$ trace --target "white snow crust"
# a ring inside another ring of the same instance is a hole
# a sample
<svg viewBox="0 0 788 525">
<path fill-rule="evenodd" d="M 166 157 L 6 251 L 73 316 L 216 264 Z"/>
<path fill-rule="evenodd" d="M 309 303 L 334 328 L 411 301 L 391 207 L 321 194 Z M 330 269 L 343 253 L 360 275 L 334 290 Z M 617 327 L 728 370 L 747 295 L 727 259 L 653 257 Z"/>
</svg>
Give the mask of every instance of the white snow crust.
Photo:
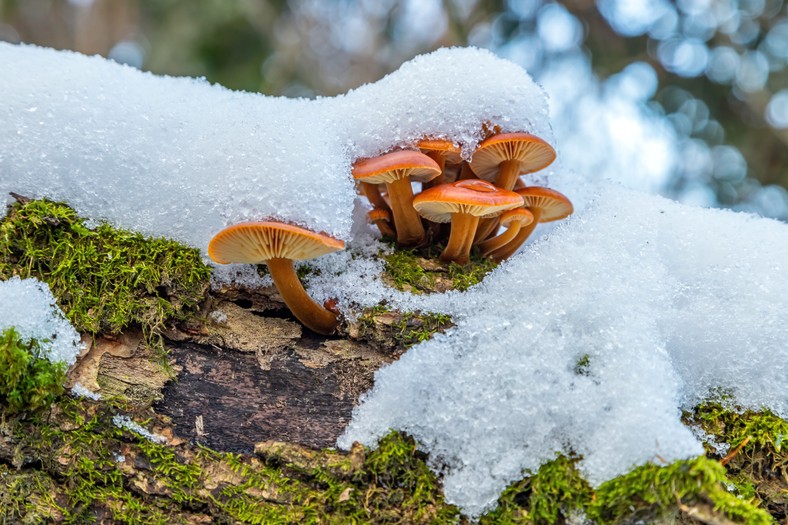
<svg viewBox="0 0 788 525">
<path fill-rule="evenodd" d="M 212 236 L 227 225 L 245 221 L 275 218 L 347 239 L 351 229 L 355 193 L 350 172 L 354 159 L 413 144 L 425 136 L 449 138 L 463 144 L 468 152 L 480 141 L 482 126 L 488 122 L 506 131 L 530 131 L 552 142 L 544 93 L 521 68 L 484 50 L 469 48 L 444 49 L 415 59 L 375 84 L 365 85 L 341 97 L 312 100 L 280 98 L 232 91 L 199 79 L 155 76 L 105 59 L 49 49 L 0 43 L 0 191 L 65 201 L 82 215 L 154 236 L 165 236 L 204 250 Z"/>
<path fill-rule="evenodd" d="M 447 498 L 474 516 L 489 508 L 508 484 L 535 470 L 559 451 L 582 454 L 581 469 L 594 485 L 624 473 L 639 464 L 692 457 L 704 453 L 699 440 L 680 422 L 680 412 L 723 389 L 745 408 L 768 407 L 785 419 L 788 414 L 788 226 L 775 221 L 727 211 L 692 208 L 663 199 L 612 186 L 601 188 L 591 204 L 547 237 L 529 246 L 466 293 L 423 298 L 411 306 L 451 313 L 457 327 L 409 350 L 400 360 L 376 373 L 374 389 L 364 397 L 338 446 L 346 449 L 356 440 L 371 446 L 391 428 L 409 432 L 430 454 L 432 465 L 443 472 Z M 577 364 L 588 355 L 587 373 L 578 373 Z M 386 300 L 399 306 L 393 293 Z"/>
<path fill-rule="evenodd" d="M 581 176 L 563 173 L 551 184 L 574 200 L 576 215 L 559 225 L 537 229 L 537 239 L 469 291 L 419 296 L 393 290 L 383 283 L 378 252 L 386 250 L 364 218 L 368 207 L 355 196 L 349 173 L 354 159 L 414 143 L 423 136 L 451 138 L 472 149 L 486 120 L 506 131 L 530 131 L 552 141 L 543 94 L 522 69 L 481 50 L 446 49 L 413 60 L 388 77 L 335 98 L 291 100 L 234 92 L 193 79 L 157 77 L 100 59 L 31 47 L 0 44 L 0 122 L 0 190 L 66 201 L 84 216 L 149 234 L 165 236 L 204 249 L 212 235 L 230 223 L 273 217 L 327 232 L 348 241 L 348 249 L 310 262 L 320 270 L 304 279 L 310 294 L 320 302 L 333 297 L 346 315 L 381 303 L 402 311 L 422 310 L 450 314 L 457 326 L 408 351 L 400 360 L 381 370 L 337 445 L 347 449 L 355 439 L 371 446 L 392 428 L 412 433 L 444 479 L 447 498 L 473 516 L 486 510 L 506 486 L 562 452 L 580 453 L 585 477 L 595 485 L 648 461 L 662 462 L 703 454 L 698 434 L 682 425 L 679 412 L 723 390 L 745 408 L 768 408 L 788 418 L 788 225 L 748 215 L 689 207 L 612 185 L 584 183 Z M 271 285 L 250 266 L 230 265 L 214 272 L 215 283 L 233 280 L 248 286 Z M 20 307 L 0 298 L 0 323 Z M 27 285 L 30 297 L 43 293 L 42 285 Z"/>
<path fill-rule="evenodd" d="M 6 281 L 0 281 L 0 333 L 13 326 L 24 341 L 37 340 L 40 344 L 44 354 L 40 356 L 54 362 L 61 361 L 71 366 L 82 348 L 80 337 L 58 306 L 47 284 L 32 278 L 23 280 L 18 277 L 13 277 Z"/>
</svg>

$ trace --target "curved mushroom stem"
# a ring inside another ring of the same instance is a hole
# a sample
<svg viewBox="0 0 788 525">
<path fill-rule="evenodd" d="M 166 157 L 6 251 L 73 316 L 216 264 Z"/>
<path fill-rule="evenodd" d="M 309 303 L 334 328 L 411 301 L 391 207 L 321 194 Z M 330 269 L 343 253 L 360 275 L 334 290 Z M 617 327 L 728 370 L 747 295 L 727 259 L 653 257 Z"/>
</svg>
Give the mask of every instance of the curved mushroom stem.
<svg viewBox="0 0 788 525">
<path fill-rule="evenodd" d="M 512 256 L 525 242 L 539 223 L 542 213 L 542 209 L 534 207 L 527 209 L 532 212 L 534 219 L 532 223 L 525 227 L 520 229 L 516 236 L 510 242 L 493 252 L 488 256 L 496 262 L 500 262 Z"/>
<path fill-rule="evenodd" d="M 422 243 L 425 239 L 425 232 L 419 215 L 414 208 L 412 203 L 414 197 L 409 177 L 405 177 L 386 184 L 391 201 L 391 206 L 397 238 L 397 243 L 403 246 L 414 246 Z"/>
<path fill-rule="evenodd" d="M 365 195 L 374 208 L 390 211 L 390 207 L 381 194 L 377 184 L 362 182 L 361 185 Z"/>
<path fill-rule="evenodd" d="M 338 321 L 336 315 L 318 304 L 306 293 L 295 271 L 292 260 L 283 258 L 274 258 L 267 261 L 272 278 L 280 294 L 295 317 L 307 327 L 315 332 L 325 335 L 334 333 L 338 325 Z"/>
<path fill-rule="evenodd" d="M 491 217 L 493 218 L 481 219 L 474 237 L 473 244 L 477 245 L 488 239 L 497 231 L 499 224 L 500 217 Z"/>
<path fill-rule="evenodd" d="M 440 259 L 446 262 L 454 262 L 464 265 L 468 263 L 470 259 L 470 251 L 473 239 L 479 220 L 477 216 L 465 213 L 453 213 L 451 221 L 451 230 L 448 243 L 445 249 L 441 254 Z"/>
<path fill-rule="evenodd" d="M 509 242 L 513 240 L 522 227 L 520 221 L 513 221 L 505 232 L 497 236 L 482 242 L 478 245 L 480 252 L 480 256 L 487 257 L 494 251 L 504 246 Z"/>
</svg>

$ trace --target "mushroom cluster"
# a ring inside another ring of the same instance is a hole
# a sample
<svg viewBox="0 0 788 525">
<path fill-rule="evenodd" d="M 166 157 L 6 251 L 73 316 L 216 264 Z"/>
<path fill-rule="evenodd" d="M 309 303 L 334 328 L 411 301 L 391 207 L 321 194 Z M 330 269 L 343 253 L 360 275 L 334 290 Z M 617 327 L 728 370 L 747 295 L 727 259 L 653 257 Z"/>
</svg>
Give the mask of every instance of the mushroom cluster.
<svg viewBox="0 0 788 525">
<path fill-rule="evenodd" d="M 539 223 L 563 219 L 572 213 L 573 207 L 568 198 L 555 190 L 528 185 L 520 176 L 544 169 L 555 160 L 556 152 L 545 140 L 528 133 L 494 133 L 481 142 L 469 162 L 462 159 L 460 146 L 447 140 L 425 139 L 417 144 L 418 150 L 400 150 L 357 161 L 353 169 L 354 178 L 373 208 L 367 216 L 384 238 L 393 238 L 400 247 L 419 247 L 428 244 L 446 244 L 440 258 L 446 262 L 468 264 L 472 248 L 476 248 L 480 256 L 499 262 L 513 255 L 524 243 Z M 422 191 L 414 196 L 412 188 L 414 182 L 421 182 Z M 507 229 L 502 233 L 497 233 L 501 227 Z"/>
<path fill-rule="evenodd" d="M 572 204 L 565 196 L 551 189 L 527 185 L 519 176 L 546 168 L 555 158 L 555 151 L 546 141 L 527 133 L 492 134 L 478 146 L 469 163 L 462 159 L 458 145 L 446 140 L 422 140 L 417 149 L 393 151 L 374 158 L 362 159 L 354 164 L 352 174 L 360 190 L 373 206 L 367 218 L 377 226 L 384 237 L 395 239 L 398 245 L 405 247 L 419 247 L 431 244 L 446 244 L 441 256 L 442 261 L 468 264 L 474 246 L 481 256 L 501 261 L 511 256 L 527 239 L 538 223 L 562 219 L 572 213 Z M 329 307 L 317 303 L 306 293 L 293 267 L 293 261 L 309 259 L 345 248 L 342 241 L 289 224 L 273 221 L 235 224 L 217 233 L 208 244 L 208 255 L 220 264 L 235 263 L 267 264 L 274 282 L 282 298 L 295 317 L 311 330 L 326 335 L 334 333 L 338 325 L 337 314 Z M 422 191 L 414 196 L 412 183 L 422 183 Z"/>
</svg>

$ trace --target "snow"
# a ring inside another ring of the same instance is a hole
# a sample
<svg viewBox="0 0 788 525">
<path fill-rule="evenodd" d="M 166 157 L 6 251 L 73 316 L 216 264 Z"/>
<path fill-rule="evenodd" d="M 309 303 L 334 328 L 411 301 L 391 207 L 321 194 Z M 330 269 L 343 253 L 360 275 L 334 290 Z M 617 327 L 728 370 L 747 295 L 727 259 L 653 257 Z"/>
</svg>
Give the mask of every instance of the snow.
<svg viewBox="0 0 788 525">
<path fill-rule="evenodd" d="M 212 236 L 225 226 L 243 221 L 275 218 L 346 239 L 351 231 L 355 193 L 350 172 L 353 160 L 414 143 L 426 135 L 460 141 L 468 152 L 480 141 L 483 124 L 498 125 L 505 131 L 530 131 L 552 141 L 543 92 L 522 69 L 481 49 L 445 49 L 415 59 L 376 84 L 366 85 L 340 97 L 311 100 L 281 98 L 231 91 L 198 79 L 155 76 L 108 60 L 48 49 L 0 43 L 0 122 L 0 194 L 11 191 L 34 198 L 45 196 L 67 202 L 82 215 L 154 236 L 165 236 L 204 250 Z"/>
<path fill-rule="evenodd" d="M 23 280 L 18 277 L 13 277 L 5 281 L 0 281 L 0 333 L 14 326 L 23 341 L 38 340 L 43 351 L 42 357 L 54 362 L 64 362 L 68 365 L 72 365 L 83 346 L 79 335 L 60 310 L 47 284 L 32 278 Z"/>
<path fill-rule="evenodd" d="M 409 432 L 430 454 L 431 465 L 445 473 L 446 497 L 474 516 L 488 508 L 507 485 L 555 457 L 557 451 L 582 454 L 581 470 L 595 485 L 624 473 L 639 464 L 688 458 L 704 453 L 699 440 L 680 422 L 680 412 L 723 389 L 745 408 L 769 407 L 785 419 L 788 410 L 788 225 L 735 212 L 695 208 L 613 186 L 599 188 L 594 201 L 574 217 L 500 267 L 467 293 L 421 298 L 418 307 L 452 314 L 457 327 L 413 348 L 398 361 L 377 373 L 373 390 L 365 396 L 338 445 L 347 449 L 355 439 L 370 446 L 391 428 Z M 587 373 L 577 373 L 577 363 L 588 356 Z M 394 293 L 386 299 L 396 305 Z"/>
<path fill-rule="evenodd" d="M 417 296 L 393 290 L 383 283 L 375 230 L 365 223 L 366 205 L 356 197 L 349 177 L 352 160 L 413 142 L 426 135 L 463 142 L 467 154 L 479 140 L 480 126 L 487 120 L 507 131 L 531 131 L 552 141 L 543 93 L 520 68 L 476 49 L 446 49 L 413 60 L 388 77 L 335 98 L 290 100 L 230 91 L 198 80 L 157 77 L 93 57 L 0 44 L 0 61 L 8 72 L 0 81 L 0 190 L 67 201 L 85 216 L 149 234 L 163 235 L 203 249 L 212 235 L 227 224 L 273 216 L 347 239 L 349 248 L 311 262 L 320 270 L 304 278 L 310 294 L 319 302 L 335 297 L 346 316 L 381 303 L 403 311 L 421 310 L 451 314 L 456 327 L 409 350 L 400 360 L 381 370 L 337 445 L 347 449 L 355 439 L 371 446 L 392 428 L 412 434 L 443 477 L 447 498 L 473 516 L 490 507 L 505 486 L 565 451 L 582 455 L 580 468 L 595 485 L 647 462 L 671 461 L 704 453 L 697 433 L 681 424 L 680 413 L 722 390 L 745 408 L 768 408 L 788 418 L 788 225 L 744 214 L 690 207 L 611 184 L 586 182 L 579 174 L 539 175 L 573 200 L 577 213 L 567 221 L 537 229 L 536 239 L 470 291 Z M 230 280 L 249 286 L 271 286 L 252 266 L 229 265 L 214 272 L 215 286 Z"/>
<path fill-rule="evenodd" d="M 167 442 L 167 438 L 161 435 L 151 432 L 139 424 L 135 422 L 128 416 L 123 416 L 118 414 L 118 415 L 113 416 L 113 423 L 116 427 L 127 430 L 140 436 L 155 444 L 162 444 Z"/>
</svg>

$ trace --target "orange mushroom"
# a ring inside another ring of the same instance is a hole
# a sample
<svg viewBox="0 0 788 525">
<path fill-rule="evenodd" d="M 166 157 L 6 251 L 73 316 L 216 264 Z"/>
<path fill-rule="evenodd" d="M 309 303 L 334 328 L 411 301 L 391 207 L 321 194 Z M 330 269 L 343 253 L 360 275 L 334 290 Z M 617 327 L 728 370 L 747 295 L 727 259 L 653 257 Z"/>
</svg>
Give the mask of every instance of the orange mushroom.
<svg viewBox="0 0 788 525">
<path fill-rule="evenodd" d="M 393 238 L 397 235 L 391 225 L 392 216 L 390 211 L 383 209 L 376 209 L 378 208 L 368 211 L 368 218 L 371 223 L 377 226 L 382 236 Z"/>
<path fill-rule="evenodd" d="M 448 243 L 440 258 L 445 261 L 452 261 L 462 264 L 468 264 L 472 240 L 480 217 L 494 217 L 508 210 L 522 206 L 522 198 L 516 193 L 497 188 L 491 183 L 476 179 L 471 179 L 443 185 L 423 191 L 413 201 L 413 206 L 421 216 L 431 221 L 439 223 L 451 222 L 451 230 Z"/>
<path fill-rule="evenodd" d="M 439 176 L 425 184 L 425 188 L 437 186 L 448 182 L 445 175 L 446 171 L 446 165 L 455 165 L 459 166 L 463 160 L 461 154 L 461 148 L 451 141 L 442 139 L 424 139 L 419 142 L 418 146 L 420 150 L 436 162 L 442 172 Z"/>
<path fill-rule="evenodd" d="M 358 181 L 375 184 L 386 184 L 396 231 L 398 244 L 405 246 L 413 246 L 424 242 L 425 232 L 419 216 L 413 208 L 413 193 L 410 181 L 427 182 L 440 175 L 441 171 L 436 162 L 424 154 L 416 151 L 403 150 L 390 153 L 374 158 L 360 160 L 353 166 L 353 176 Z"/>
<path fill-rule="evenodd" d="M 500 225 L 507 228 L 505 232 L 483 242 L 478 245 L 479 251 L 481 256 L 485 257 L 489 256 L 492 252 L 513 240 L 521 228 L 529 225 L 534 222 L 534 217 L 532 213 L 524 208 L 518 208 L 504 212 L 500 217 Z"/>
<path fill-rule="evenodd" d="M 470 167 L 479 178 L 493 182 L 499 187 L 508 190 L 512 190 L 519 179 L 520 175 L 537 171 L 543 169 L 552 163 L 556 156 L 555 150 L 545 141 L 540 138 L 528 133 L 505 133 L 491 136 L 480 143 L 470 163 Z M 494 233 L 498 226 L 498 220 L 488 220 L 480 222 L 474 241 L 478 244 Z"/>
<path fill-rule="evenodd" d="M 258 264 L 263 262 L 267 264 L 274 282 L 285 303 L 297 319 L 310 329 L 320 334 L 329 335 L 336 330 L 338 323 L 336 314 L 319 305 L 307 294 L 298 278 L 293 265 L 293 260 L 303 260 L 315 258 L 344 248 L 344 242 L 323 234 L 317 233 L 292 225 L 271 221 L 242 223 L 228 227 L 216 234 L 211 240 L 208 247 L 208 254 L 214 261 L 221 264 L 238 263 Z"/>
<path fill-rule="evenodd" d="M 494 182 L 496 186 L 508 190 L 512 190 L 519 176 L 544 169 L 554 161 L 556 154 L 552 146 L 540 138 L 528 133 L 506 133 L 492 136 L 481 142 L 471 160 L 470 166 L 474 173 L 481 179 Z"/>
<path fill-rule="evenodd" d="M 573 207 L 568 198 L 559 192 L 548 188 L 538 187 L 528 187 L 515 192 L 523 198 L 524 203 L 523 207 L 527 209 L 533 214 L 534 220 L 530 225 L 521 229 L 509 243 L 493 251 L 489 256 L 494 260 L 499 262 L 513 255 L 528 238 L 540 222 L 549 222 L 563 219 L 573 213 Z"/>
</svg>

